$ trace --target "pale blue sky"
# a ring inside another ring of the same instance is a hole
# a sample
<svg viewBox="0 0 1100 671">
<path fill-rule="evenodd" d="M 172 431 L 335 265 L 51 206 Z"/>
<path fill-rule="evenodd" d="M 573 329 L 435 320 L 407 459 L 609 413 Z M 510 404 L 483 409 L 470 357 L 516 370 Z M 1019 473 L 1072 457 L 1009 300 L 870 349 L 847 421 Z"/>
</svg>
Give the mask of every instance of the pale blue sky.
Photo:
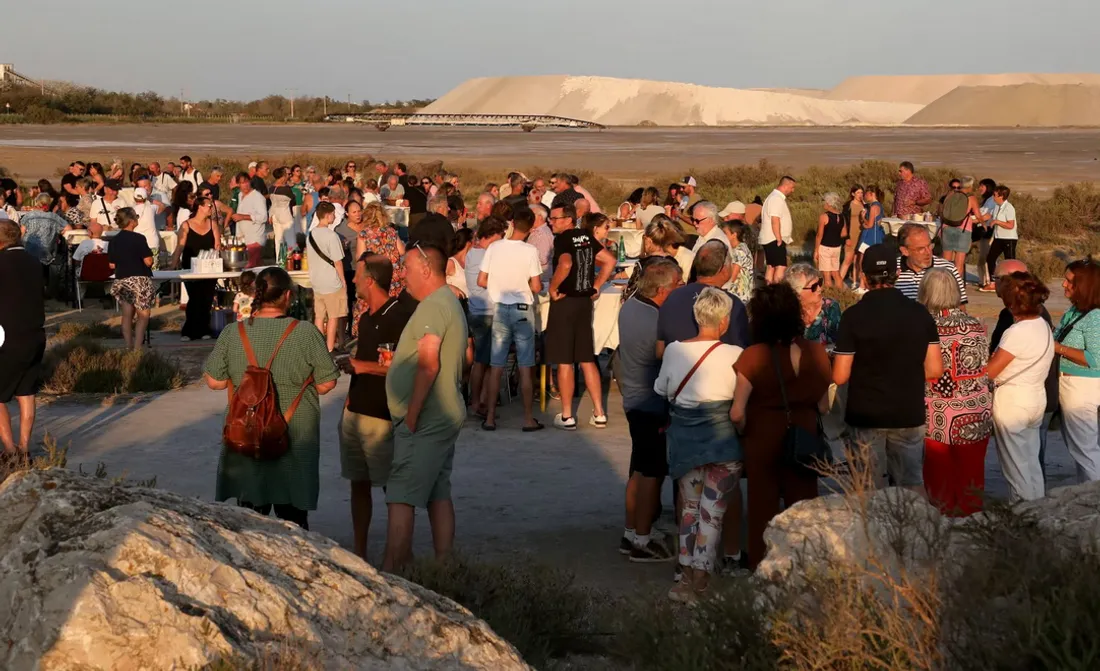
<svg viewBox="0 0 1100 671">
<path fill-rule="evenodd" d="M 26 75 L 133 92 L 149 90 L 190 98 L 252 99 L 297 89 L 298 94 L 372 100 L 438 97 L 470 77 L 535 74 L 582 74 L 679 81 L 727 87 L 832 87 L 847 76 L 862 74 L 930 74 L 968 72 L 1100 72 L 1100 50 L 1095 33 L 1100 21 L 1100 3 L 1089 0 L 972 0 L 966 4 L 948 0 L 773 0 L 753 3 L 734 0 L 335 0 L 141 1 L 6 0 L 1 15 L 0 62 L 11 62 Z"/>
</svg>

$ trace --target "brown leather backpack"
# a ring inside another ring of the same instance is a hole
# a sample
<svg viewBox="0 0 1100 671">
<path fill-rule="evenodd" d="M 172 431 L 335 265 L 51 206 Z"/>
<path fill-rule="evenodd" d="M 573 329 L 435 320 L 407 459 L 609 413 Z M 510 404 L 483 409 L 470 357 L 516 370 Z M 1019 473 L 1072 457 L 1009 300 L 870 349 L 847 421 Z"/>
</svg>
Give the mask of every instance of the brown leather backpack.
<svg viewBox="0 0 1100 671">
<path fill-rule="evenodd" d="M 276 390 L 270 368 L 279 350 L 299 322 L 292 319 L 273 351 L 265 367 L 259 366 L 242 322 L 238 322 L 239 335 L 249 363 L 239 387 L 235 390 L 230 382 L 228 412 L 223 430 L 223 443 L 229 450 L 260 460 L 274 460 L 284 455 L 289 449 L 288 425 L 306 390 L 313 382 L 313 376 L 309 377 L 285 414 L 280 413 Z"/>
</svg>

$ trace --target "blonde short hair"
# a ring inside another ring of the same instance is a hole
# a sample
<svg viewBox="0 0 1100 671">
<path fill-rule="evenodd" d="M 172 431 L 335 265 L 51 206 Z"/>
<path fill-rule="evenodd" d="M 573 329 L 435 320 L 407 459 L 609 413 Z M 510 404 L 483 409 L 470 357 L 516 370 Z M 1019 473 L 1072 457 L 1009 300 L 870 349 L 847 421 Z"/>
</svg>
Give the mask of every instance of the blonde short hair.
<svg viewBox="0 0 1100 671">
<path fill-rule="evenodd" d="M 843 206 L 843 202 L 840 195 L 835 192 L 828 192 L 824 194 L 823 199 L 825 206 L 835 209 L 839 211 Z"/>
<path fill-rule="evenodd" d="M 696 299 L 693 308 L 694 317 L 700 328 L 704 327 L 717 328 L 721 325 L 722 320 L 729 318 L 732 308 L 732 299 L 725 291 L 712 287 L 705 287 Z"/>
<path fill-rule="evenodd" d="M 918 301 L 928 309 L 931 314 L 959 307 L 961 303 L 961 296 L 955 276 L 948 270 L 944 268 L 930 268 L 925 273 L 918 292 Z"/>
</svg>

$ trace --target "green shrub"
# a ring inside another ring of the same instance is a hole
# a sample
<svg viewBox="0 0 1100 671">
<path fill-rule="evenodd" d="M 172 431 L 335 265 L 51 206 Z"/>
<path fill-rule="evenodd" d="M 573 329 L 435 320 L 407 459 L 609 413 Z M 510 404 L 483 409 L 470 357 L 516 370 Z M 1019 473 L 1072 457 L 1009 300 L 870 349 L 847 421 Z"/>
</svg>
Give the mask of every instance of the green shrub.
<svg viewBox="0 0 1100 671">
<path fill-rule="evenodd" d="M 473 563 L 457 557 L 443 561 L 427 560 L 413 563 L 402 572 L 403 577 L 451 599 L 467 608 L 476 616 L 486 621 L 498 635 L 511 643 L 530 664 L 541 667 L 550 660 L 574 653 L 587 653 L 600 649 L 601 644 L 592 632 L 591 601 L 581 588 L 576 586 L 572 575 L 566 571 L 538 565 L 521 558 L 506 564 Z"/>
<path fill-rule="evenodd" d="M 112 327 L 102 322 L 83 323 L 79 322 L 63 322 L 59 327 L 54 337 L 60 340 L 70 340 L 76 338 L 102 339 L 115 338 L 122 338 L 120 327 Z"/>
<path fill-rule="evenodd" d="M 26 123 L 37 124 L 52 124 L 64 122 L 67 116 L 62 112 L 53 108 L 39 105 L 33 105 L 23 110 L 22 117 Z"/>
<path fill-rule="evenodd" d="M 80 393 L 136 393 L 162 391 L 181 387 L 184 383 L 182 371 L 177 363 L 152 350 L 138 351 L 104 347 L 94 339 L 81 336 L 55 346 L 48 350 L 44 361 L 45 375 L 44 391 L 55 394 Z"/>
</svg>

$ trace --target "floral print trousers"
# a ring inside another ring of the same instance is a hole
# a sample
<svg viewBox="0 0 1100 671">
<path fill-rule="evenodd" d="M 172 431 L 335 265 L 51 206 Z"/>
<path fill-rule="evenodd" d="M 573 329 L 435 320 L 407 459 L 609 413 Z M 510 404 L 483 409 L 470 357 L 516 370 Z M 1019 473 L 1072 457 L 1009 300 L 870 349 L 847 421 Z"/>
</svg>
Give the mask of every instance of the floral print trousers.
<svg viewBox="0 0 1100 671">
<path fill-rule="evenodd" d="M 680 499 L 682 507 L 679 526 L 679 564 L 712 574 L 715 569 L 717 551 L 721 541 L 722 521 L 727 508 L 730 493 L 736 486 L 741 476 L 743 465 L 739 460 L 709 464 L 693 469 L 678 480 Z"/>
</svg>

